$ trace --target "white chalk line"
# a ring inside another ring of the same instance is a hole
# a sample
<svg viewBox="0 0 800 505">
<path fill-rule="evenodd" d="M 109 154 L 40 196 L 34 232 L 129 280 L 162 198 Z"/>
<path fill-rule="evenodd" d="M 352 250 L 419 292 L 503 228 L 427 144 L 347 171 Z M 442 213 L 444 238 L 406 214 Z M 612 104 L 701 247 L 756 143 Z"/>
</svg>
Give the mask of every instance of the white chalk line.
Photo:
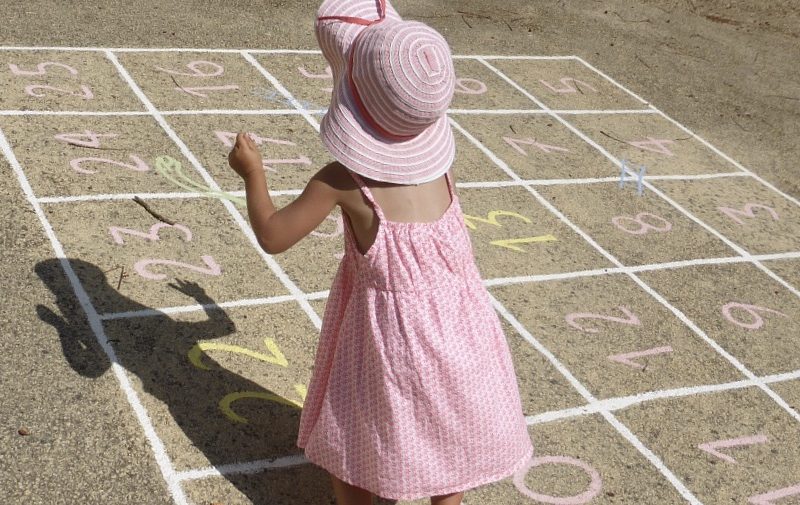
<svg viewBox="0 0 800 505">
<path fill-rule="evenodd" d="M 112 51 L 106 51 L 105 55 L 116 68 L 122 78 L 141 102 L 184 155 L 196 169 L 209 187 L 213 190 L 219 191 L 220 187 L 163 117 L 122 65 Z M 268 266 L 301 307 L 317 329 L 321 328 L 321 319 L 311 306 L 308 300 L 302 298 L 303 293 L 283 270 L 273 257 L 267 254 L 260 247 L 252 230 L 231 201 L 223 199 L 221 202 L 242 231 L 248 238 L 253 246 Z M 176 502 L 180 505 L 186 504 L 186 498 L 179 483 L 170 483 L 170 489 Z"/>
<path fill-rule="evenodd" d="M 34 210 L 50 242 L 52 248 L 88 320 L 96 339 L 109 361 L 112 371 L 136 417 L 153 452 L 157 464 L 171 494 L 178 505 L 188 505 L 185 495 L 176 476 L 174 467 L 167 453 L 163 442 L 159 437 L 146 410 L 133 387 L 125 370 L 120 364 L 113 348 L 108 339 L 99 316 L 88 294 L 81 283 L 68 260 L 64 250 L 42 208 L 36 200 L 31 186 L 21 166 L 3 132 L 0 129 L 0 149 L 10 164 L 29 203 Z"/>
<path fill-rule="evenodd" d="M 646 448 L 640 448 L 641 451 L 643 449 L 646 450 Z M 555 58 L 546 58 L 549 59 L 557 59 Z M 564 58 L 567 59 L 575 59 L 573 58 Z M 630 436 L 634 436 L 633 435 L 629 433 Z M 257 51 L 252 51 L 255 52 L 259 52 Z M 496 58 L 499 59 L 501 58 Z M 533 59 L 532 57 L 531 59 Z M 542 59 L 544 59 L 543 57 Z M 624 428 L 623 426 L 622 428 Z M 619 430 L 619 427 L 618 428 Z"/>
<path fill-rule="evenodd" d="M 220 187 L 182 140 L 167 122 L 118 60 L 113 52 L 106 50 L 106 55 L 117 69 L 123 79 L 175 144 L 195 168 L 209 187 L 215 191 L 221 191 Z M 321 320 L 309 303 L 301 298 L 302 292 L 287 275 L 273 258 L 261 249 L 252 230 L 230 200 L 221 199 L 221 203 L 225 206 L 231 216 L 272 271 L 291 294 L 296 296 L 301 307 L 308 315 L 317 328 L 320 328 Z"/>
<path fill-rule="evenodd" d="M 294 109 L 190 109 L 188 110 L 160 110 L 161 115 L 166 116 L 199 115 L 257 115 L 300 115 L 301 111 Z M 151 116 L 150 112 L 144 111 L 70 111 L 48 110 L 0 110 L 0 116 L 140 116 Z M 447 114 L 466 115 L 543 115 L 550 114 L 550 111 L 538 109 L 475 109 L 448 109 Z M 658 110 L 650 108 L 646 109 L 630 109 L 626 110 L 608 109 L 568 109 L 553 111 L 555 113 L 567 115 L 621 115 L 644 114 L 659 114 Z M 328 109 L 306 109 L 308 113 L 314 115 L 324 115 Z"/>
<path fill-rule="evenodd" d="M 673 199 L 651 184 L 646 177 L 642 179 L 642 184 L 674 208 L 741 255 L 747 257 L 750 253 L 714 228 L 698 218 Z M 552 113 L 552 117 L 598 151 L 618 167 L 622 167 L 622 163 L 606 149 L 579 129 L 557 114 Z M 769 269 L 758 260 L 751 263 L 800 299 L 800 291 L 788 282 Z M 484 64 L 488 66 L 507 82 L 520 91 L 540 107 L 547 110 L 547 106 L 510 78 L 494 67 L 484 61 Z M 607 75 L 600 73 L 617 86 L 622 86 Z M 628 175 L 636 176 L 631 169 L 627 169 Z M 640 98 L 636 94 L 626 90 L 634 96 Z M 747 172 L 752 177 L 756 176 L 751 172 Z M 694 134 L 688 130 L 684 130 L 688 133 Z M 589 67 L 596 71 L 593 67 Z"/>
<path fill-rule="evenodd" d="M 744 366 L 742 362 L 728 352 L 724 348 L 711 338 L 681 311 L 671 304 L 661 295 L 643 281 L 633 272 L 625 272 L 631 279 L 668 309 L 689 327 L 709 345 L 749 379 L 757 380 L 755 374 Z M 599 252 L 619 267 L 625 266 L 617 258 L 612 255 L 574 224 L 548 201 L 540 196 L 532 187 L 528 187 L 529 191 L 544 205 L 582 236 Z M 615 164 L 622 166 L 619 161 L 599 145 L 561 117 L 555 115 L 551 116 L 568 128 L 602 153 Z M 783 399 L 765 384 L 759 382 L 758 386 L 790 415 L 796 420 L 800 422 L 800 412 L 796 411 Z M 480 60 L 488 67 L 538 105 L 547 108 L 544 104 L 514 81 L 486 61 Z M 504 162 L 486 148 L 479 145 L 478 147 L 485 149 L 488 155 L 505 170 L 510 170 Z M 762 268 L 767 269 L 755 260 L 753 264 Z M 682 209 L 678 208 L 689 217 L 693 217 Z M 645 182 L 652 190 L 652 184 Z"/>
<path fill-rule="evenodd" d="M 105 194 L 38 197 L 37 202 L 47 204 L 118 200 L 126 200 L 138 197 L 145 200 L 150 199 L 180 199 L 203 198 L 220 198 L 217 195 L 201 192 L 148 193 L 119 193 Z M 601 178 L 551 179 L 543 179 L 461 182 L 457 183 L 457 187 L 463 189 L 535 186 L 579 185 L 616 182 L 620 182 L 620 177 L 605 177 Z M 679 181 L 739 177 L 749 177 L 747 173 L 739 172 L 726 173 L 705 174 L 693 175 L 673 175 L 647 176 L 642 179 L 657 180 L 672 180 Z M 302 193 L 303 189 L 288 189 L 286 190 L 270 190 L 269 195 L 274 196 L 297 196 Z M 225 191 L 231 196 L 244 197 L 246 193 L 242 190 Z M 628 182 L 635 182 L 640 179 L 634 175 L 629 175 L 623 178 Z"/>
<path fill-rule="evenodd" d="M 734 256 L 732 257 L 704 258 L 646 265 L 606 268 L 558 273 L 495 278 L 483 280 L 485 287 L 490 288 L 531 283 L 541 283 L 591 277 L 609 276 L 623 274 L 677 269 L 702 265 L 720 265 L 752 262 L 753 258 Z M 229 308 L 246 307 L 297 301 L 298 297 L 291 295 L 279 295 L 271 297 L 239 299 L 218 303 L 163 307 L 132 311 L 105 313 L 100 315 L 101 320 L 108 320 L 158 316 L 182 313 Z M 763 254 L 753 257 L 761 261 L 800 259 L 800 251 L 794 252 Z M 300 298 L 307 300 L 327 299 L 329 290 L 305 293 Z"/>
<path fill-rule="evenodd" d="M 291 104 L 307 121 L 318 133 L 320 128 L 319 123 L 286 88 L 247 51 L 243 51 L 241 54 L 259 73 L 269 81 L 272 86 L 288 100 Z"/>
<path fill-rule="evenodd" d="M 290 455 L 282 457 L 270 459 L 264 459 L 246 462 L 226 464 L 209 467 L 178 472 L 177 477 L 180 482 L 232 475 L 243 475 L 252 474 L 267 470 L 292 467 L 311 463 L 302 455 Z"/>
<path fill-rule="evenodd" d="M 210 48 L 143 48 L 86 46 L 87 47 L 72 46 L 0 46 L 0 51 L 57 51 L 80 52 L 97 52 L 104 53 L 108 51 L 115 53 L 148 53 L 171 52 L 178 53 L 182 52 L 195 53 L 212 53 L 235 54 L 241 53 L 244 49 Z M 262 54 L 297 54 L 320 55 L 322 54 L 320 50 L 289 49 L 257 49 L 246 49 L 247 52 Z"/>
<path fill-rule="evenodd" d="M 583 397 L 589 404 L 598 401 L 581 382 L 544 346 L 490 293 L 490 297 L 495 308 L 526 340 L 550 362 Z M 690 503 L 700 505 L 699 501 L 659 458 L 649 449 L 643 445 L 639 439 L 616 419 L 611 412 L 602 412 L 603 417 L 661 473 L 676 490 Z M 596 248 L 602 254 L 619 268 L 625 266 L 601 247 L 591 238 L 556 209 L 531 186 L 524 187 L 541 203 L 552 212 L 563 222 Z M 520 180 L 519 176 L 504 162 L 473 136 L 451 118 L 450 123 L 463 134 L 477 147 L 493 160 L 499 167 L 515 180 Z M 481 60 L 489 68 L 499 72 L 486 62 Z"/>
<path fill-rule="evenodd" d="M 307 301 L 326 299 L 329 295 L 329 290 L 306 293 L 299 297 L 292 295 L 282 295 L 270 297 L 241 299 L 232 301 L 218 303 L 204 304 L 197 304 L 181 306 L 176 306 L 121 312 L 106 313 L 99 316 L 103 321 L 112 320 L 133 318 L 152 317 L 156 317 L 166 315 L 212 310 L 220 310 L 228 308 L 234 308 L 247 307 L 277 304 L 288 302 L 296 302 L 301 298 Z"/>
<path fill-rule="evenodd" d="M 750 170 L 706 140 L 682 124 L 648 102 L 632 91 L 598 69 L 577 55 L 575 59 L 622 90 L 634 97 L 643 103 L 648 104 L 651 109 L 700 142 L 715 153 L 739 169 L 757 180 L 762 184 L 792 202 L 796 205 L 800 206 L 800 200 L 793 197 L 780 190 L 754 172 Z"/>
<path fill-rule="evenodd" d="M 603 413 L 604 417 L 656 467 L 684 497 L 691 501 L 696 499 L 686 487 L 656 455 L 641 443 L 630 430 L 621 423 L 610 413 Z M 670 310 L 710 345 L 733 364 L 747 377 L 751 379 L 756 378 L 744 365 L 727 352 L 676 308 L 632 272 L 625 273 L 643 289 Z M 587 234 L 573 223 L 560 211 L 544 198 L 532 186 L 525 186 L 538 201 L 552 212 L 562 221 L 582 236 L 598 251 L 618 267 L 624 266 L 619 260 L 603 248 Z M 479 60 L 486 66 L 500 77 L 525 95 L 540 107 L 547 109 L 546 105 L 485 60 Z M 800 413 L 791 408 L 788 404 L 766 385 L 762 383 L 758 386 L 794 418 L 800 421 Z M 518 178 L 514 172 L 501 160 L 473 137 L 470 135 L 472 141 L 488 155 L 505 171 L 514 178 Z M 598 148 L 600 147 L 558 115 L 553 114 L 552 117 L 563 124 L 586 141 Z"/>
<path fill-rule="evenodd" d="M 116 53 L 145 53 L 174 52 L 239 54 L 243 52 L 254 54 L 292 54 L 323 55 L 319 49 L 274 49 L 240 48 L 236 49 L 222 48 L 141 48 L 88 46 L 84 47 L 74 46 L 0 46 L 0 51 L 57 51 L 80 52 L 103 52 L 110 51 Z M 554 55 L 546 56 L 524 55 L 453 55 L 453 59 L 476 59 L 480 58 L 498 60 L 574 60 L 578 57 L 571 55 Z"/>
<path fill-rule="evenodd" d="M 591 415 L 603 412 L 612 412 L 654 401 L 730 391 L 756 386 L 756 382 L 749 380 L 742 380 L 725 383 L 682 387 L 662 390 L 658 390 L 626 396 L 602 399 L 580 406 L 525 416 L 526 424 L 531 426 L 544 424 Z M 266 470 L 301 465 L 310 463 L 303 455 L 291 455 L 283 457 L 234 463 L 184 471 L 176 473 L 179 481 L 194 480 L 232 475 L 257 473 Z M 800 370 L 790 372 L 760 377 L 760 381 L 771 384 L 800 379 Z"/>
<path fill-rule="evenodd" d="M 118 116 L 122 117 L 131 116 L 150 116 L 150 113 L 146 111 L 64 111 L 42 110 L 0 110 L 0 116 Z"/>
</svg>

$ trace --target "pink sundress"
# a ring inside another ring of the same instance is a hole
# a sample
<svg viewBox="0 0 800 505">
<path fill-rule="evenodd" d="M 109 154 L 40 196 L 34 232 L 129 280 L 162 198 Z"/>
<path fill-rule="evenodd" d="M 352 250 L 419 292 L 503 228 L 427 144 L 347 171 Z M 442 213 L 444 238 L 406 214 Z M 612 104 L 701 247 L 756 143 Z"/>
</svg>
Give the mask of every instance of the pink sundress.
<svg viewBox="0 0 800 505">
<path fill-rule="evenodd" d="M 297 445 L 305 450 L 306 457 L 338 478 L 387 499 L 408 500 L 463 491 L 507 477 L 525 465 L 533 454 L 509 348 L 475 263 L 471 244 L 450 176 L 446 175 L 451 197 L 449 209 L 435 222 L 388 222 L 362 179 L 351 172 L 380 222 L 375 242 L 365 254 L 360 253 L 351 226 L 345 218 L 345 253 L 335 277 L 325 311 L 313 373 L 301 417 Z"/>
</svg>

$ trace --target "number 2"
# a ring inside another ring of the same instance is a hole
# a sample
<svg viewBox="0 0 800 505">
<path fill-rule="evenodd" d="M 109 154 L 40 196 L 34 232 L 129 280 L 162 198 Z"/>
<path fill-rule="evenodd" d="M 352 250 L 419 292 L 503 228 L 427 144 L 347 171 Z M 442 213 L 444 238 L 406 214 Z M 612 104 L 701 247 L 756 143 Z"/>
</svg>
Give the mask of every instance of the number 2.
<svg viewBox="0 0 800 505">
<path fill-rule="evenodd" d="M 222 273 L 221 269 L 212 256 L 204 255 L 201 258 L 206 266 L 205 268 L 187 263 L 161 259 L 146 259 L 138 261 L 134 266 L 134 270 L 144 278 L 152 280 L 162 280 L 166 278 L 166 274 L 156 273 L 149 270 L 149 266 L 161 265 L 187 269 L 199 273 L 212 276 L 218 276 Z"/>
<path fill-rule="evenodd" d="M 582 319 L 595 319 L 630 325 L 641 325 L 641 321 L 639 319 L 631 310 L 624 306 L 619 306 L 618 309 L 624 313 L 627 317 L 625 318 L 593 313 L 574 313 L 568 314 L 565 318 L 566 322 L 572 327 L 587 333 L 597 333 L 600 331 L 595 328 L 588 328 L 580 325 L 575 321 Z"/>
<path fill-rule="evenodd" d="M 94 99 L 94 94 L 88 86 L 82 84 L 80 87 L 81 92 L 67 90 L 48 85 L 33 84 L 25 87 L 25 93 L 33 97 L 42 98 L 46 96 L 46 93 L 36 92 L 39 90 L 51 90 L 59 93 L 77 97 L 86 100 Z"/>
</svg>

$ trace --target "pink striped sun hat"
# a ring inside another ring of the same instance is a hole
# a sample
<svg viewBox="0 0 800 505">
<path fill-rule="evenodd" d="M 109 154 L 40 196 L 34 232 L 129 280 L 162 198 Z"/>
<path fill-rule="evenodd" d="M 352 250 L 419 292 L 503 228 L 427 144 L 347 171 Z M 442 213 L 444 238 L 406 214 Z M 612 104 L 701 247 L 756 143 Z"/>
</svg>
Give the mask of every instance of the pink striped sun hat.
<svg viewBox="0 0 800 505">
<path fill-rule="evenodd" d="M 320 134 L 324 145 L 338 161 L 357 174 L 379 181 L 402 184 L 418 184 L 438 178 L 449 169 L 455 157 L 455 141 L 446 114 L 454 93 L 455 75 L 449 46 L 440 34 L 423 23 L 403 20 L 386 0 L 326 0 L 319 9 L 316 26 L 316 35 L 323 53 L 331 67 L 334 80 L 334 89 L 330 107 L 321 124 Z"/>
</svg>

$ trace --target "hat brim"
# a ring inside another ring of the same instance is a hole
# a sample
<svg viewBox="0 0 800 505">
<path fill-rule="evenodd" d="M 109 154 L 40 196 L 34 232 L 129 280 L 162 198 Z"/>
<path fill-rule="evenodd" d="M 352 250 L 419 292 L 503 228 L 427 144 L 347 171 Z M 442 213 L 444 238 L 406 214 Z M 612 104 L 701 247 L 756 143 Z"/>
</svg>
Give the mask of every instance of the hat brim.
<svg viewBox="0 0 800 505">
<path fill-rule="evenodd" d="M 330 106 L 321 123 L 320 134 L 323 143 L 335 159 L 354 172 L 370 179 L 397 184 L 419 184 L 436 179 L 449 170 L 455 158 L 455 139 L 448 117 L 444 115 L 418 135 L 408 140 L 398 141 L 382 137 L 361 117 L 355 104 L 346 79 L 342 79 L 335 87 Z"/>
</svg>

